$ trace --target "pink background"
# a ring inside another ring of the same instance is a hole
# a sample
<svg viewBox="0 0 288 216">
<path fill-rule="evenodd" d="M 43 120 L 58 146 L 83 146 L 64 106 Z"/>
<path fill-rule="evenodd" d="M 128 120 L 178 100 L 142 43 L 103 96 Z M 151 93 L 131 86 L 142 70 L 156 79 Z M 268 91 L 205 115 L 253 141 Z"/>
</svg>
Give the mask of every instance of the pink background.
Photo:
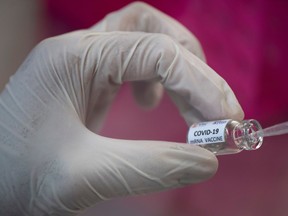
<svg viewBox="0 0 288 216">
<path fill-rule="evenodd" d="M 202 43 L 209 65 L 221 75 L 229 84 L 235 92 L 245 112 L 247 118 L 254 118 L 260 121 L 262 125 L 266 126 L 283 121 L 288 121 L 288 102 L 287 98 L 288 88 L 288 76 L 286 68 L 288 61 L 287 51 L 288 47 L 288 1 L 280 0 L 233 0 L 160 0 L 147 2 L 178 20 L 195 34 Z M 286 141 L 288 136 L 273 138 L 267 138 L 260 150 L 253 152 L 245 152 L 235 155 L 219 157 L 219 170 L 215 177 L 207 182 L 176 190 L 133 198 L 118 199 L 102 203 L 91 209 L 84 215 L 117 215 L 184 216 L 188 215 L 207 216 L 214 215 L 255 216 L 288 215 L 288 146 Z M 130 139 L 150 139 L 185 142 L 187 128 L 183 120 L 179 117 L 178 111 L 166 95 L 159 107 L 151 111 L 144 111 L 135 104 L 131 95 L 128 85 L 124 85 L 113 104 L 101 134 L 111 137 Z M 47 36 L 63 33 L 71 30 L 88 27 L 104 17 L 108 12 L 118 9 L 132 1 L 126 0 L 110 1 L 84 0 L 80 1 L 64 0 L 46 0 L 47 24 L 51 26 Z"/>
</svg>

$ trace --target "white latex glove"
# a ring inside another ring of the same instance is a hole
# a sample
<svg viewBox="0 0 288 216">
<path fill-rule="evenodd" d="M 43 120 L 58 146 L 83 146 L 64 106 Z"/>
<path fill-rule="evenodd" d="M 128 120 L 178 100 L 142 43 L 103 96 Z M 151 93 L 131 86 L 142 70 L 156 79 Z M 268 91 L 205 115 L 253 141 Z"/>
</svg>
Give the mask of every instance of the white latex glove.
<svg viewBox="0 0 288 216">
<path fill-rule="evenodd" d="M 135 3 L 107 17 L 97 25 L 88 30 L 78 31 L 45 40 L 34 49 L 10 81 L 0 97 L 0 215 L 8 216 L 74 215 L 99 201 L 121 196 L 140 194 L 178 187 L 203 181 L 211 177 L 217 169 L 217 160 L 213 154 L 199 147 L 170 142 L 117 140 L 99 136 L 89 130 L 98 128 L 109 105 L 120 85 L 126 81 L 139 81 L 135 87 L 135 96 L 142 105 L 155 106 L 161 97 L 162 88 L 158 81 L 167 89 L 189 125 L 192 120 L 232 118 L 241 120 L 243 113 L 233 93 L 225 81 L 195 55 L 204 58 L 199 43 L 183 26 L 160 12 L 144 4 Z"/>
</svg>

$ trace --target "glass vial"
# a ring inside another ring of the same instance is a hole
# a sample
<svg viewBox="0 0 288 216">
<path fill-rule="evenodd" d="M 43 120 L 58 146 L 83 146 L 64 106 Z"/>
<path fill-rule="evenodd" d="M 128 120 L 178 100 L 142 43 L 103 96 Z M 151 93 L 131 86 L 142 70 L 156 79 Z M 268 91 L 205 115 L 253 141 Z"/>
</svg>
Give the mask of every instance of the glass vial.
<svg viewBox="0 0 288 216">
<path fill-rule="evenodd" d="M 262 145 L 263 141 L 263 131 L 261 126 L 258 121 L 252 119 L 248 120 L 244 120 L 240 122 L 234 120 L 229 119 L 225 120 L 221 120 L 208 122 L 204 122 L 196 123 L 190 126 L 187 137 L 187 143 L 200 146 L 212 152 L 217 155 L 232 154 L 241 152 L 243 150 L 256 150 Z"/>
</svg>

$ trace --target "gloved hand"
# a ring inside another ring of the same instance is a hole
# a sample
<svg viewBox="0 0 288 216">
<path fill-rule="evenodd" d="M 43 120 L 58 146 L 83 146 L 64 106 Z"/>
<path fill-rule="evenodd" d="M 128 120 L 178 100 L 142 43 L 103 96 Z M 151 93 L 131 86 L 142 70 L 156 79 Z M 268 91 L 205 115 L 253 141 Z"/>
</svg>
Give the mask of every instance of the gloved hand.
<svg viewBox="0 0 288 216">
<path fill-rule="evenodd" d="M 205 64 L 201 48 L 194 36 L 178 23 L 155 9 L 141 3 L 134 3 L 119 11 L 109 15 L 102 21 L 88 30 L 78 31 L 45 40 L 36 47 L 30 54 L 1 94 L 0 103 L 0 215 L 38 215 L 74 215 L 99 201 L 119 196 L 142 194 L 186 185 L 203 181 L 211 177 L 217 169 L 217 161 L 213 154 L 199 147 L 170 142 L 116 140 L 100 136 L 93 132 L 100 126 L 107 109 L 120 85 L 127 81 L 135 81 L 134 90 L 137 101 L 146 106 L 156 106 L 161 97 L 163 85 L 175 102 L 188 124 L 195 120 L 231 118 L 239 120 L 243 118 L 243 113 L 233 93 L 224 80 Z"/>
</svg>

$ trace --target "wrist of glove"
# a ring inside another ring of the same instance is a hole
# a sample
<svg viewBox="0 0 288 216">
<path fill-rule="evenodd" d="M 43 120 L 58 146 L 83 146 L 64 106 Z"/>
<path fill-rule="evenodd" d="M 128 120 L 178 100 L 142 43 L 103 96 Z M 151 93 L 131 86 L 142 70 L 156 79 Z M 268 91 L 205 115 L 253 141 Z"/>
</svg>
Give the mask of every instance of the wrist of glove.
<svg viewBox="0 0 288 216">
<path fill-rule="evenodd" d="M 203 181 L 211 177 L 217 170 L 217 160 L 213 154 L 199 147 L 170 142 L 117 140 L 100 136 L 95 133 L 100 127 L 108 107 L 122 83 L 137 81 L 132 86 L 137 101 L 144 106 L 155 106 L 159 102 L 164 88 L 170 95 L 188 124 L 196 120 L 229 118 L 242 119 L 243 113 L 239 104 L 228 84 L 205 64 L 201 47 L 193 35 L 181 25 L 167 16 L 145 4 L 136 3 L 108 16 L 102 21 L 88 30 L 77 31 L 45 40 L 33 50 L 6 87 L 0 97 L 0 215 L 75 215 L 99 201 L 121 196 L 141 194 L 178 187 Z"/>
</svg>

